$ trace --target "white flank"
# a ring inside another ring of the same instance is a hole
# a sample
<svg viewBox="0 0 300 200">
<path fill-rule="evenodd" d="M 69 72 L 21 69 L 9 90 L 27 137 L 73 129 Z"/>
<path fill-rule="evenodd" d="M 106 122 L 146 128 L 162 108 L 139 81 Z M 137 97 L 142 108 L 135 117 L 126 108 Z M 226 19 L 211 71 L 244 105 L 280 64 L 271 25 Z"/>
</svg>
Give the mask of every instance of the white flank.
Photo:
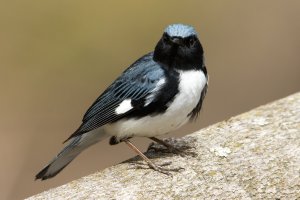
<svg viewBox="0 0 300 200">
<path fill-rule="evenodd" d="M 161 78 L 163 79 L 160 79 L 157 83 L 156 87 L 152 90 L 150 95 L 148 97 L 147 95 L 146 101 L 144 106 L 146 106 L 150 104 L 154 99 L 157 93 L 162 87 L 165 83 L 165 81 L 166 83 L 165 78 Z"/>
<path fill-rule="evenodd" d="M 180 74 L 179 92 L 169 106 L 165 113 L 158 115 L 150 116 L 146 116 L 142 118 L 132 119 L 126 119 L 118 121 L 118 122 L 106 125 L 105 128 L 108 134 L 114 135 L 120 138 L 124 137 L 139 136 L 149 137 L 166 134 L 177 129 L 186 123 L 189 119 L 188 115 L 196 106 L 200 99 L 202 90 L 207 82 L 207 79 L 202 71 L 191 70 L 189 71 L 178 71 Z"/>
<path fill-rule="evenodd" d="M 117 115 L 118 114 L 122 114 L 127 112 L 133 108 L 131 104 L 131 99 L 125 99 L 125 100 L 121 102 L 119 106 L 117 107 L 115 111 Z"/>
</svg>

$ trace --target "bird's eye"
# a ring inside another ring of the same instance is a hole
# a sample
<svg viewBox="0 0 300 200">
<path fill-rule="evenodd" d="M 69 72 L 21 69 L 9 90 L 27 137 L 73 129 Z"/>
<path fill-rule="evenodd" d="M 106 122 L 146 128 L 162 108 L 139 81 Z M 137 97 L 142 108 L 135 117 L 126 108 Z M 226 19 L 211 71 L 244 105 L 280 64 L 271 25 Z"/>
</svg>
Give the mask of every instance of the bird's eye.
<svg viewBox="0 0 300 200">
<path fill-rule="evenodd" d="M 194 46 L 196 42 L 196 39 L 193 37 L 192 36 L 189 40 L 189 44 L 190 46 Z"/>
<path fill-rule="evenodd" d="M 166 43 L 169 39 L 167 34 L 163 34 L 163 39 L 162 37 L 163 41 L 164 42 Z"/>
</svg>

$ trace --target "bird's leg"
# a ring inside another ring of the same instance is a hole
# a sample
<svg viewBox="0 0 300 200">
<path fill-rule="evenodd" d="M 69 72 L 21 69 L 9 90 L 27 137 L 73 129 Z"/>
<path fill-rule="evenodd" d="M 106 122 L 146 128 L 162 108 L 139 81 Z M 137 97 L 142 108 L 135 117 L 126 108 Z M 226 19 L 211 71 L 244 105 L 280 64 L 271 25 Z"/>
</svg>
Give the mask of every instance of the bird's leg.
<svg viewBox="0 0 300 200">
<path fill-rule="evenodd" d="M 184 150 L 179 149 L 168 143 L 155 137 L 150 137 L 148 138 L 156 142 L 157 143 L 162 145 L 166 147 L 168 151 L 168 152 L 181 155 L 184 156 L 184 155 L 188 155 L 191 154 L 183 151 Z M 161 149 L 156 148 L 152 145 L 150 145 L 148 149 L 148 150 L 152 149 L 156 150 L 160 150 L 161 152 Z"/>
<path fill-rule="evenodd" d="M 147 162 L 148 166 L 154 170 L 167 175 L 172 175 L 167 171 L 179 171 L 183 168 L 173 169 L 164 169 L 156 165 L 148 158 L 134 145 L 127 139 L 122 139 L 121 141 L 125 142 L 128 146 L 140 156 L 143 160 Z"/>
</svg>

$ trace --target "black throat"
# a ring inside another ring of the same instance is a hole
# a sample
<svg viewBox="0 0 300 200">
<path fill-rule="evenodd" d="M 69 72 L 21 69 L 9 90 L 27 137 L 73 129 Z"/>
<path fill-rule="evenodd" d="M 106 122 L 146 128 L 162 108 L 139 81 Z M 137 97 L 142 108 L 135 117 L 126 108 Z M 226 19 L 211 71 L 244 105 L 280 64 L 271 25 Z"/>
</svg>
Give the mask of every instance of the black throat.
<svg viewBox="0 0 300 200">
<path fill-rule="evenodd" d="M 155 49 L 153 57 L 154 61 L 155 61 L 164 66 L 168 68 L 171 68 L 181 70 L 193 70 L 191 69 L 198 70 L 203 69 L 204 65 L 203 62 L 203 50 L 202 46 L 199 41 L 198 44 L 192 49 L 185 49 L 176 44 L 168 46 L 167 46 L 160 40 L 156 46 Z"/>
</svg>

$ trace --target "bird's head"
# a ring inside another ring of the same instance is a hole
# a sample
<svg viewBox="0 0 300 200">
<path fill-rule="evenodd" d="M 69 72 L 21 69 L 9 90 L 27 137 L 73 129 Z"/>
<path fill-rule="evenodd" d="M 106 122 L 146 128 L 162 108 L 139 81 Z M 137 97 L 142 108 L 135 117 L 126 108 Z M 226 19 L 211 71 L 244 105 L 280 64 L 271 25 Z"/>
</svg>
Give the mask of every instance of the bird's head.
<svg viewBox="0 0 300 200">
<path fill-rule="evenodd" d="M 168 67 L 172 67 L 180 69 L 186 69 L 201 68 L 203 61 L 203 49 L 201 44 L 198 38 L 197 33 L 193 27 L 188 25 L 180 24 L 173 24 L 166 27 L 162 36 L 155 48 L 154 55 L 154 60 Z"/>
</svg>

